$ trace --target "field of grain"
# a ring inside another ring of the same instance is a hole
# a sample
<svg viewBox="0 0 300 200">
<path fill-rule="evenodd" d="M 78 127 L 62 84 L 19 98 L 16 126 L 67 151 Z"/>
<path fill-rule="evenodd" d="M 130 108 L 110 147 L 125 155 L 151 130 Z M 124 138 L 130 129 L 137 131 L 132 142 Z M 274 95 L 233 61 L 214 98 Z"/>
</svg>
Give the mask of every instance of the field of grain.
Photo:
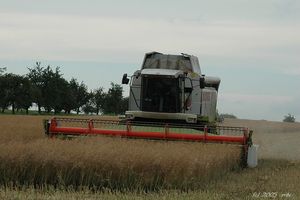
<svg viewBox="0 0 300 200">
<path fill-rule="evenodd" d="M 102 137 L 80 138 L 71 140 L 49 139 L 43 135 L 42 124 L 42 117 L 34 116 L 8 116 L 1 116 L 0 124 L 2 128 L 0 136 L 0 184 L 4 184 L 35 186 L 51 185 L 55 187 L 63 186 L 67 187 L 71 186 L 75 188 L 86 187 L 100 189 L 129 190 L 134 189 L 151 190 L 176 188 L 186 190 L 200 188 L 210 180 L 217 178 L 227 172 L 239 167 L 241 155 L 241 147 L 233 145 L 156 141 L 134 140 L 118 138 Z"/>
<path fill-rule="evenodd" d="M 274 199 L 300 199 L 299 183 L 300 177 L 300 164 L 299 149 L 300 127 L 299 123 L 287 123 L 246 120 L 226 120 L 222 125 L 237 126 L 247 126 L 254 130 L 254 142 L 260 145 L 259 154 L 259 166 L 254 169 L 244 169 L 238 168 L 241 150 L 235 146 L 218 144 L 163 142 L 100 137 L 70 140 L 47 139 L 43 134 L 42 120 L 46 116 L 22 116 L 0 115 L 0 199 Z"/>
<path fill-rule="evenodd" d="M 19 200 L 30 199 L 49 200 L 82 199 L 89 200 L 102 199 L 113 200 L 117 199 L 124 200 L 154 200 L 158 199 L 173 200 L 178 200 L 189 199 L 196 200 L 200 199 L 215 200 L 237 200 L 246 199 L 250 200 L 257 199 L 271 199 L 294 200 L 298 200 L 300 196 L 299 182 L 300 178 L 300 163 L 283 160 L 265 160 L 260 160 L 259 168 L 253 169 L 247 169 L 234 171 L 227 174 L 222 177 L 207 184 L 202 188 L 200 189 L 187 192 L 183 192 L 180 190 L 162 190 L 154 192 L 128 191 L 124 192 L 108 190 L 100 191 L 94 191 L 83 187 L 81 190 L 74 190 L 73 188 L 63 189 L 59 189 L 51 187 L 39 189 L 31 187 L 11 187 L 13 186 L 0 187 L 0 199 L 8 199 Z"/>
</svg>

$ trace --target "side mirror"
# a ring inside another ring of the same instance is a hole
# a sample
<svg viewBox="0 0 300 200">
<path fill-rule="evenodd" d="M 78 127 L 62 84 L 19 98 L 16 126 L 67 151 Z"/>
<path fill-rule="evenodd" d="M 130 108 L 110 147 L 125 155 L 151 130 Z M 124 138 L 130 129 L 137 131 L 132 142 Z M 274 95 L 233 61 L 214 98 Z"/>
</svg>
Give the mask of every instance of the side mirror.
<svg viewBox="0 0 300 200">
<path fill-rule="evenodd" d="M 128 84 L 130 79 L 129 79 L 127 74 L 124 74 L 122 80 L 122 84 Z"/>
<path fill-rule="evenodd" d="M 200 77 L 200 87 L 201 89 L 205 88 L 205 78 L 204 77 Z"/>
</svg>

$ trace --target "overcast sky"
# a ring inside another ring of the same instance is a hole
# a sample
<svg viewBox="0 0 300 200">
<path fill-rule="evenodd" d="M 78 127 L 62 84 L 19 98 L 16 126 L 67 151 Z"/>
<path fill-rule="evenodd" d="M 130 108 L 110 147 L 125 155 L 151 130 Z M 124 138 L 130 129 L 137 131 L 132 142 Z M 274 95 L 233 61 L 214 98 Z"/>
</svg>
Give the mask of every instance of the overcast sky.
<svg viewBox="0 0 300 200">
<path fill-rule="evenodd" d="M 27 73 L 27 67 L 33 66 L 36 61 L 41 61 L 43 65 L 59 66 L 67 79 L 74 77 L 86 83 L 90 89 L 102 86 L 108 88 L 111 82 L 119 83 L 123 73 L 132 73 L 141 66 L 144 54 L 151 51 L 157 51 L 170 54 L 188 53 L 199 57 L 202 72 L 207 75 L 218 76 L 222 79 L 219 95 L 219 101 L 218 108 L 221 113 L 232 113 L 241 118 L 253 119 L 282 120 L 284 115 L 291 113 L 300 121 L 300 1 L 294 0 L 238 0 L 216 1 L 188 0 L 184 1 L 132 0 L 123 1 L 79 0 L 75 1 L 63 0 L 30 0 L 22 1 L 12 0 L 6 1 L 0 0 L 0 67 L 7 67 L 8 72 L 23 74 Z"/>
</svg>

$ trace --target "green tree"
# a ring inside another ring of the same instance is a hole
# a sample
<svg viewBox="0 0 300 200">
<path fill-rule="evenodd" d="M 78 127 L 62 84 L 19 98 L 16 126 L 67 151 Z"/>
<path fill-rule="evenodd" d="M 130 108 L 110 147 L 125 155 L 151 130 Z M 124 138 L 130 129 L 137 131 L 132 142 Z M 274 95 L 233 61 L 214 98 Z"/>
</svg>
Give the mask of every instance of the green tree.
<svg viewBox="0 0 300 200">
<path fill-rule="evenodd" d="M 94 90 L 91 95 L 91 105 L 94 106 L 95 110 L 95 112 L 98 116 L 99 114 L 99 113 L 103 111 L 104 106 L 105 98 L 107 95 L 103 90 L 103 87 L 99 87 L 99 88 Z"/>
<path fill-rule="evenodd" d="M 6 81 L 5 82 L 3 90 L 4 97 L 4 101 L 2 103 L 2 112 L 9 104 L 12 108 L 12 113 L 15 114 L 15 110 L 19 108 L 25 108 L 27 111 L 30 106 L 31 106 L 30 87 L 30 83 L 28 79 L 19 75 L 14 75 L 16 74 L 8 73 L 10 74 L 5 74 L 2 80 Z"/>
<path fill-rule="evenodd" d="M 105 96 L 103 108 L 103 113 L 106 114 L 120 114 L 121 112 L 121 102 L 123 98 L 122 94 L 123 92 L 123 88 L 118 84 L 111 83 L 111 87 L 109 88 L 108 92 Z"/>
<path fill-rule="evenodd" d="M 28 114 L 28 111 L 29 109 L 32 105 L 31 87 L 31 83 L 28 77 L 20 77 L 20 84 L 18 89 L 18 93 L 16 97 L 16 108 L 19 109 L 24 109 L 26 110 L 26 114 Z"/>
<path fill-rule="evenodd" d="M 129 102 L 129 97 L 124 97 L 126 98 L 122 98 L 120 105 L 120 109 L 119 114 L 126 114 L 124 113 L 128 110 Z"/>
<path fill-rule="evenodd" d="M 72 86 L 69 82 L 66 87 L 64 92 L 64 96 L 62 104 L 63 110 L 64 110 L 66 114 L 70 114 L 72 110 L 74 110 L 76 107 L 76 100 L 75 93 L 73 91 Z"/>
<path fill-rule="evenodd" d="M 292 122 L 292 123 L 296 121 L 296 120 L 295 116 L 294 116 L 290 114 L 289 114 L 285 116 L 284 117 L 283 122 Z"/>
<path fill-rule="evenodd" d="M 49 65 L 48 67 L 44 68 L 42 68 L 41 84 L 40 88 L 41 96 L 41 107 L 44 107 L 47 113 L 50 113 L 53 109 L 55 113 L 60 113 L 63 108 L 63 104 L 65 97 L 65 93 L 67 89 L 68 85 L 68 82 L 63 78 L 59 67 L 56 67 L 54 71 Z"/>
<path fill-rule="evenodd" d="M 91 102 L 91 101 L 87 102 L 82 108 L 82 109 L 85 114 L 91 114 L 96 113 L 96 111 L 95 107 Z"/>
<path fill-rule="evenodd" d="M 216 110 L 216 121 L 220 123 L 222 123 L 224 120 L 224 114 L 222 115 L 223 114 L 219 114 L 218 110 Z M 234 117 L 235 117 L 235 116 L 234 115 Z"/>
<path fill-rule="evenodd" d="M 8 77 L 4 75 L 5 76 L 0 75 L 0 101 L 1 111 L 3 114 L 5 110 L 5 108 L 6 110 L 9 105 L 9 86 Z"/>
<path fill-rule="evenodd" d="M 235 115 L 231 114 L 220 114 L 219 117 L 224 119 L 225 118 L 233 119 L 237 119 L 237 117 Z"/>
<path fill-rule="evenodd" d="M 83 82 L 79 83 L 76 79 L 72 78 L 69 84 L 70 90 L 72 96 L 74 101 L 71 101 L 74 103 L 73 108 L 76 112 L 78 115 L 80 111 L 80 108 L 86 104 L 89 100 L 90 99 L 90 95 L 88 91 L 87 87 Z"/>
<path fill-rule="evenodd" d="M 29 72 L 27 75 L 27 76 L 31 82 L 31 95 L 33 103 L 36 103 L 38 107 L 38 111 L 41 115 L 41 108 L 44 100 L 42 92 L 44 85 L 43 75 L 44 69 L 45 68 L 41 67 L 41 62 L 36 62 L 36 66 L 35 66 L 32 68 L 28 68 Z"/>
<path fill-rule="evenodd" d="M 0 77 L 6 70 L 6 68 L 5 67 L 1 67 L 0 70 Z"/>
<path fill-rule="evenodd" d="M 32 86 L 31 90 L 32 94 L 33 102 L 37 104 L 39 112 L 40 114 L 42 106 L 49 114 L 53 109 L 55 113 L 60 113 L 63 109 L 66 113 L 70 113 L 74 109 L 78 114 L 82 106 L 86 104 L 90 97 L 88 92 L 87 87 L 83 82 L 79 83 L 74 77 L 70 82 L 66 81 L 58 66 L 54 70 L 50 66 L 42 67 L 40 62 L 36 62 L 36 66 L 32 68 L 28 68 L 29 72 L 27 75 L 32 83 Z"/>
<path fill-rule="evenodd" d="M 48 113 L 50 113 L 53 109 L 55 113 L 58 113 L 62 111 L 64 106 L 63 106 L 65 95 L 65 93 L 68 87 L 68 82 L 63 78 L 59 67 L 56 67 L 54 71 L 49 65 L 48 67 L 43 70 L 42 80 L 43 80 L 42 88 L 43 106 Z"/>
<path fill-rule="evenodd" d="M 49 83 L 56 89 L 52 90 L 54 96 L 52 96 L 53 98 L 53 102 L 51 105 L 52 109 L 53 109 L 55 114 L 60 113 L 64 108 L 64 104 L 67 99 L 69 99 L 67 95 L 68 91 L 68 81 L 61 77 L 55 77 L 58 79 L 54 79 Z"/>
</svg>

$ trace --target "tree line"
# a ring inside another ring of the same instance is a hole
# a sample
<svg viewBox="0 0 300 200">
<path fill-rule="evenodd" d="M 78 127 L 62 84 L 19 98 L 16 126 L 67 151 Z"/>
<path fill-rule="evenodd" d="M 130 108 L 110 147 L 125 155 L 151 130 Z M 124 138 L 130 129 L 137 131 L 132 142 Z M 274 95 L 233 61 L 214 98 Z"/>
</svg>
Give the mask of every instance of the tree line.
<svg viewBox="0 0 300 200">
<path fill-rule="evenodd" d="M 78 82 L 77 79 L 73 78 L 69 81 L 65 79 L 59 67 L 53 68 L 50 66 L 42 67 L 40 62 L 37 62 L 34 67 L 29 67 L 27 75 L 19 75 L 11 73 L 6 73 L 6 68 L 0 68 L 0 104 L 1 112 L 4 113 L 9 107 L 14 115 L 16 111 L 25 110 L 28 115 L 29 109 L 34 103 L 37 107 L 39 114 L 43 112 L 56 114 L 63 113 L 69 114 L 73 112 L 79 113 L 83 112 L 87 114 L 120 114 L 125 112 L 128 107 L 128 98 L 123 98 L 123 89 L 121 85 L 113 83 L 106 93 L 102 87 L 89 91 L 85 83 L 83 82 Z"/>
</svg>

